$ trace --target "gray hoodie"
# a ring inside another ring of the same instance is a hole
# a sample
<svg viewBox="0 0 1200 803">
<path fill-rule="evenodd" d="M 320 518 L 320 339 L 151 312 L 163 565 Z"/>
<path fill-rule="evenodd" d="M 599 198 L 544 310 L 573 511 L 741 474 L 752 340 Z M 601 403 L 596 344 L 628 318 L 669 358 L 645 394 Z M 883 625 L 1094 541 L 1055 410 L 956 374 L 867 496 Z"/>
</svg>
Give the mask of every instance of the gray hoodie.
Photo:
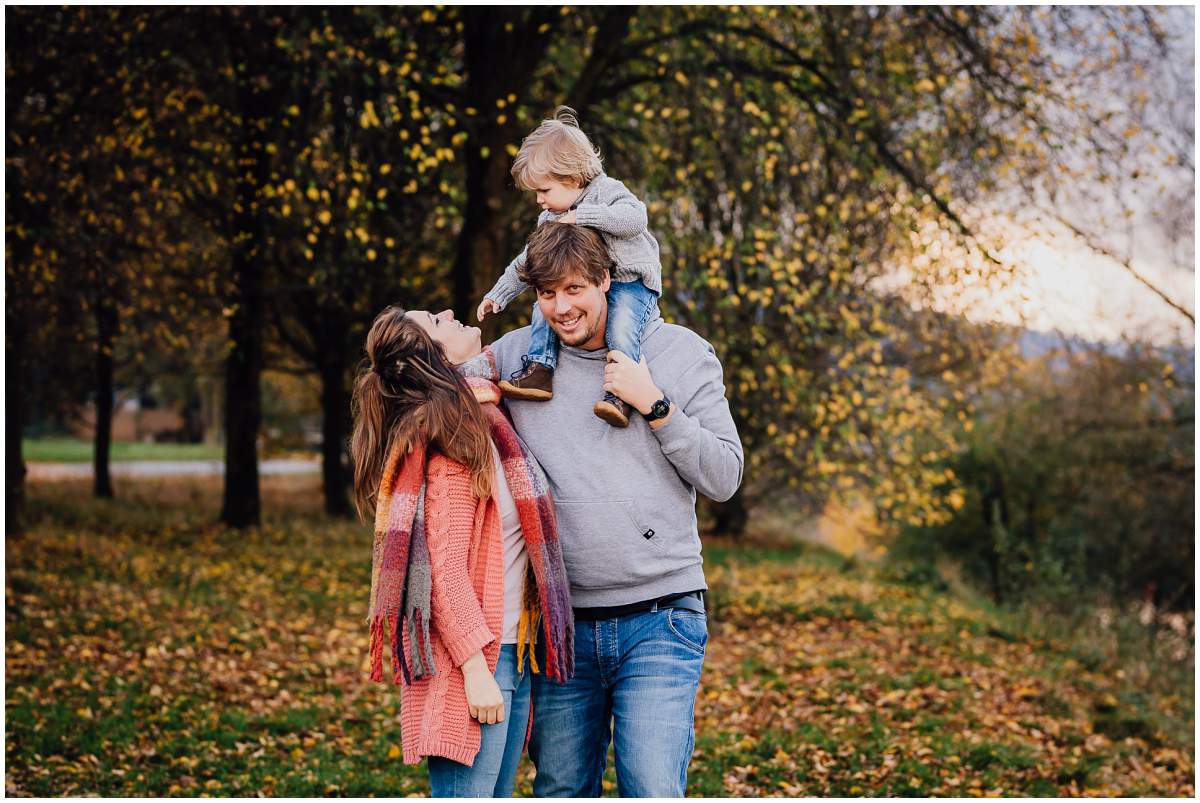
<svg viewBox="0 0 1200 803">
<path fill-rule="evenodd" d="M 641 347 L 654 381 L 677 406 L 669 422 L 654 431 L 635 410 L 627 429 L 614 428 L 592 414 L 593 404 L 601 397 L 606 350 L 587 351 L 563 345 L 555 373 L 553 399 L 545 402 L 510 400 L 506 402 L 520 436 L 546 472 L 555 504 L 557 523 L 575 607 L 615 606 L 705 588 L 695 506 L 697 491 L 719 502 L 731 498 L 742 480 L 743 450 L 725 397 L 721 365 L 711 345 L 687 328 L 664 323 L 658 316 L 647 324 Z M 519 369 L 531 335 L 528 326 L 503 336 L 492 346 L 502 378 Z"/>
<path fill-rule="evenodd" d="M 649 290 L 662 294 L 659 245 L 647 227 L 646 206 L 619 181 L 601 173 L 591 181 L 574 206 L 578 225 L 591 227 L 600 232 L 616 265 L 611 277 L 618 282 L 641 281 Z M 526 248 L 506 268 L 503 274 L 485 295 L 504 308 L 529 286 L 517 275 L 526 258 Z M 560 219 L 561 215 L 544 210 L 539 216 L 537 226 Z"/>
</svg>

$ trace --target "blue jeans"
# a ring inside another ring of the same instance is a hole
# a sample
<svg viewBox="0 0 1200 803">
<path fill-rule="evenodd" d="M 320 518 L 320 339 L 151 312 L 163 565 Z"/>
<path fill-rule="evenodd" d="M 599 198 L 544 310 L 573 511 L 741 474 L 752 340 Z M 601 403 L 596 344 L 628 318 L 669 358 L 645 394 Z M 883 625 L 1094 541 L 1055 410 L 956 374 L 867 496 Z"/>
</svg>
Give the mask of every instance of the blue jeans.
<svg viewBox="0 0 1200 803">
<path fill-rule="evenodd" d="M 641 358 L 640 346 L 646 323 L 650 320 L 657 307 L 658 294 L 648 288 L 640 281 L 628 282 L 612 282 L 606 295 L 608 307 L 606 329 L 606 342 L 609 349 L 622 351 L 636 362 Z M 525 361 L 541 363 L 552 370 L 556 368 L 560 341 L 540 311 L 540 305 L 534 303 L 531 322 L 531 337 Z"/>
<path fill-rule="evenodd" d="M 429 756 L 428 763 L 432 797 L 511 797 L 518 765 L 522 753 L 529 720 L 530 690 L 530 673 L 517 665 L 515 643 L 501 646 L 495 677 L 504 697 L 505 719 L 499 723 L 481 725 L 481 747 L 471 767 L 441 756 Z"/>
<path fill-rule="evenodd" d="M 564 685 L 538 675 L 533 678 L 534 722 L 529 752 L 537 771 L 533 789 L 535 797 L 600 797 L 610 737 L 614 744 L 618 794 L 622 797 L 684 797 L 687 771 L 694 744 L 694 708 L 708 636 L 706 614 L 678 609 L 666 609 L 591 622 L 575 621 L 575 677 Z"/>
</svg>

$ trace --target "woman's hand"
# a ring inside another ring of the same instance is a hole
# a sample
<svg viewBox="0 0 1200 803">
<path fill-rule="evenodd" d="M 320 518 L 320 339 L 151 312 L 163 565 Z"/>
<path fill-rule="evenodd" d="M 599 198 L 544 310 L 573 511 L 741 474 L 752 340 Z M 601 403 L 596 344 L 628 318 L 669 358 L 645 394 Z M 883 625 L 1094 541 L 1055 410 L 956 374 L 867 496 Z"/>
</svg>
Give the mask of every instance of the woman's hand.
<svg viewBox="0 0 1200 803">
<path fill-rule="evenodd" d="M 486 661 L 481 650 L 468 658 L 461 666 L 465 682 L 465 689 L 470 716 L 476 719 L 482 724 L 495 724 L 504 720 L 504 708 L 503 695 L 493 675 L 488 669 Z"/>
</svg>

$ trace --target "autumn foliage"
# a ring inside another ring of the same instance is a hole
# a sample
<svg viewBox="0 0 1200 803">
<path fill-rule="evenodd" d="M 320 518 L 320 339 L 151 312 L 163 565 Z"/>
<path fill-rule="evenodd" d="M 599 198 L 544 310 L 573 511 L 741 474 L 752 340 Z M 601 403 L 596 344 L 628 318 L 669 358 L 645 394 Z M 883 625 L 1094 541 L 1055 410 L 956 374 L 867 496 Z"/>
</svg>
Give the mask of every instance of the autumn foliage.
<svg viewBox="0 0 1200 803">
<path fill-rule="evenodd" d="M 360 684 L 363 542 L 346 497 L 350 382 L 371 316 L 386 303 L 470 313 L 535 224 L 537 207 L 513 187 L 508 170 L 522 138 L 561 102 L 574 106 L 610 173 L 644 199 L 663 259 L 663 314 L 713 343 L 747 458 L 744 485 L 729 503 L 702 507 L 713 586 L 713 636 L 700 702 L 692 791 L 709 795 L 1193 794 L 1190 690 L 1192 619 L 1184 617 L 1194 594 L 1194 358 L 1143 344 L 1065 344 L 1047 355 L 1024 354 L 1021 328 L 988 324 L 944 305 L 967 285 L 1002 288 L 1020 267 L 1005 261 L 1003 218 L 1043 224 L 1061 211 L 1053 201 L 1189 167 L 1194 141 L 1179 149 L 1145 124 L 1168 13 L 1161 9 L 1016 7 L 221 7 L 14 7 L 6 9 L 5 274 L 8 791 L 13 794 L 397 794 L 426 791 L 422 777 L 395 762 L 396 695 Z M 168 397 L 224 456 L 224 484 L 114 484 L 110 440 L 117 389 Z M 23 435 L 54 429 L 91 402 L 96 424 L 91 488 L 27 484 Z M 797 545 L 796 535 L 824 512 L 861 511 L 861 554 L 889 553 L 891 564 L 865 566 Z M 1148 611 L 1132 643 L 1157 645 L 1135 671 L 1122 662 L 1142 646 L 1099 649 L 1006 619 L 1025 603 L 1046 625 L 1066 608 L 1093 643 Z M 304 445 L 308 415 L 321 447 L 321 483 L 283 488 L 258 476 L 265 448 Z M 484 322 L 485 339 L 527 322 L 527 304 Z"/>
<path fill-rule="evenodd" d="M 369 581 L 362 527 L 322 516 L 314 479 L 266 482 L 264 527 L 248 534 L 206 522 L 220 492 L 214 483 L 184 481 L 117 486 L 124 503 L 84 500 L 81 485 L 35 485 L 31 505 L 39 537 L 9 543 L 6 556 L 6 792 L 10 795 L 400 796 L 429 793 L 426 773 L 399 762 L 399 697 L 394 687 L 366 682 L 367 630 L 362 624 Z M 1190 694 L 1182 693 L 1182 678 L 1145 685 L 1095 638 L 1083 642 L 1022 627 L 978 601 L 893 579 L 838 555 L 781 538 L 732 549 L 712 540 L 705 544 L 711 633 L 696 711 L 697 741 L 689 776 L 690 796 L 1051 795 L 1190 796 L 1195 792 Z M 525 759 L 518 776 L 518 794 L 531 794 L 532 768 Z M 1168 651 L 1185 644 L 1179 637 L 1160 646 Z M 616 793 L 610 766 L 606 794 Z"/>
</svg>

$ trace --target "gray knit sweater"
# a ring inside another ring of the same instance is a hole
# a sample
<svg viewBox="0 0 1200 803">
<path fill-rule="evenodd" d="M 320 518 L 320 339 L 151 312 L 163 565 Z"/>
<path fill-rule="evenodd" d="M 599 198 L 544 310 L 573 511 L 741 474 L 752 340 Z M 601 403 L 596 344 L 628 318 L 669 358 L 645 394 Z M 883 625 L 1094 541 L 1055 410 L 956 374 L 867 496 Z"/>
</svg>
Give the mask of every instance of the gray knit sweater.
<svg viewBox="0 0 1200 803">
<path fill-rule="evenodd" d="M 619 181 L 602 173 L 591 181 L 575 205 L 577 224 L 594 228 L 600 232 L 616 265 L 612 278 L 618 282 L 640 281 L 649 289 L 661 294 L 661 268 L 658 243 L 647 227 L 646 206 Z M 526 248 L 508 265 L 499 280 L 485 295 L 503 308 L 529 287 L 517 274 L 526 261 Z M 543 210 L 536 225 L 558 220 L 562 215 Z"/>
<path fill-rule="evenodd" d="M 653 380 L 677 405 L 668 422 L 654 430 L 635 411 L 627 428 L 615 428 L 592 414 L 593 403 L 602 394 L 607 348 L 589 351 L 563 345 L 560 351 L 552 401 L 505 401 L 518 434 L 545 471 L 555 504 L 557 527 L 575 607 L 614 606 L 706 588 L 696 514 L 697 492 L 722 502 L 733 495 L 741 483 L 744 460 L 743 449 L 725 397 L 722 368 L 712 346 L 694 332 L 656 318 L 646 325 L 641 347 Z M 530 327 L 523 327 L 501 337 L 492 347 L 501 377 L 519 368 L 530 342 Z"/>
</svg>

